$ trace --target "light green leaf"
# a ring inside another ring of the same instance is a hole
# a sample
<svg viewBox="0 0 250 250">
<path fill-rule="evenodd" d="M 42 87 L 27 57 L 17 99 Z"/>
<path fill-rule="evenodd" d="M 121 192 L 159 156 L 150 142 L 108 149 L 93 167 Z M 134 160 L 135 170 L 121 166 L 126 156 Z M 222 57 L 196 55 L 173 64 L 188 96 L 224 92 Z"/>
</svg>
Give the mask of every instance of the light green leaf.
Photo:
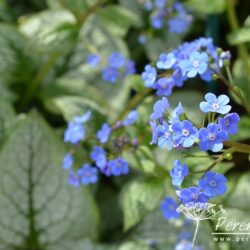
<svg viewBox="0 0 250 250">
<path fill-rule="evenodd" d="M 99 17 L 100 21 L 109 32 L 114 35 L 124 37 L 126 34 L 130 26 L 134 26 L 138 27 L 140 24 L 141 26 L 140 21 L 137 15 L 129 10 L 117 5 L 108 5 L 108 6 L 104 8 L 100 8 L 97 12 L 97 17 Z"/>
<path fill-rule="evenodd" d="M 122 205 L 124 217 L 124 229 L 127 230 L 136 224 L 149 212 L 155 209 L 159 204 L 164 194 L 164 185 L 165 179 L 164 181 L 159 179 L 153 178 L 149 178 L 151 179 L 146 179 L 138 181 L 134 181 L 125 186 L 122 193 Z"/>
<path fill-rule="evenodd" d="M 65 10 L 47 10 L 38 14 L 30 16 L 24 17 L 20 20 L 20 30 L 28 37 L 31 48 L 40 52 L 46 52 L 56 54 L 56 53 L 63 54 L 68 52 L 72 47 L 77 37 L 76 21 L 73 15 L 69 12 Z"/>
<path fill-rule="evenodd" d="M 229 34 L 227 38 L 229 42 L 231 45 L 235 45 L 243 43 L 250 42 L 250 27 L 244 27 L 236 31 Z"/>
<path fill-rule="evenodd" d="M 186 3 L 186 5 L 192 9 L 193 9 L 198 12 L 206 14 L 215 14 L 222 13 L 225 9 L 226 5 L 225 0 L 188 0 Z"/>
<path fill-rule="evenodd" d="M 1 192 L 0 201 L 1 214 L 0 225 L 0 248 L 8 250 L 17 249 L 45 249 L 52 249 L 57 244 L 76 239 L 80 237 L 96 237 L 97 223 L 98 219 L 96 206 L 91 194 L 86 188 L 75 189 L 67 185 L 67 175 L 60 167 L 62 158 L 64 154 L 64 150 L 61 143 L 48 126 L 38 115 L 33 113 L 21 122 L 2 149 L 0 153 L 0 169 L 2 174 L 0 176 L 0 188 Z M 61 250 L 66 250 L 70 249 L 62 246 Z"/>
<path fill-rule="evenodd" d="M 13 108 L 6 102 L 2 100 L 0 100 L 0 141 L 6 136 L 7 132 L 7 131 L 13 124 L 15 120 L 15 113 Z"/>
</svg>

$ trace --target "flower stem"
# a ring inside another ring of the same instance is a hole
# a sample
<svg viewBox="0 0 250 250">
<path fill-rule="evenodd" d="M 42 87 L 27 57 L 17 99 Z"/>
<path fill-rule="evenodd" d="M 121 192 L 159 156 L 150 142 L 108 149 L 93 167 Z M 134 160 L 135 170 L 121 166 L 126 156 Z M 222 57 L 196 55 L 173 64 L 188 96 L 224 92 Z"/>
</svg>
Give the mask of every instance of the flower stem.
<svg viewBox="0 0 250 250">
<path fill-rule="evenodd" d="M 193 238 L 192 245 L 192 249 L 194 249 L 196 237 L 197 237 L 198 230 L 199 226 L 199 222 L 201 221 L 197 220 L 196 221 L 196 225 L 195 232 Z"/>
<path fill-rule="evenodd" d="M 224 145 L 230 147 L 235 151 L 233 152 L 238 152 L 243 153 L 250 154 L 250 145 L 236 142 L 230 141 L 227 141 L 223 142 Z"/>
</svg>

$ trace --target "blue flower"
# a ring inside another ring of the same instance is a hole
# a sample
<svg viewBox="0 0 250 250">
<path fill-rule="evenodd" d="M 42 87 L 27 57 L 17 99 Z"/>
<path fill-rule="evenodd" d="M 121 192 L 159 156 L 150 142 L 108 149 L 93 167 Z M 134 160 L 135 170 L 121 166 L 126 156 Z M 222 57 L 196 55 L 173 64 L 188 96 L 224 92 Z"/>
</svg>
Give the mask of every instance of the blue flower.
<svg viewBox="0 0 250 250">
<path fill-rule="evenodd" d="M 210 149 L 210 150 L 214 152 L 218 152 L 223 149 L 223 144 L 222 142 L 227 140 L 228 139 L 228 135 L 226 131 L 222 130 L 221 129 L 219 125 L 214 123 L 209 123 L 211 124 L 208 124 L 207 128 L 201 128 L 199 132 L 199 138 L 200 140 L 199 145 L 200 149 L 206 151 Z"/>
<path fill-rule="evenodd" d="M 100 61 L 100 59 L 99 55 L 95 54 L 90 54 L 87 58 L 87 63 L 93 67 L 97 67 Z"/>
<path fill-rule="evenodd" d="M 192 242 L 185 240 L 180 241 L 177 245 L 176 244 L 175 250 L 193 250 Z M 194 249 L 196 250 L 196 248 Z"/>
<path fill-rule="evenodd" d="M 173 123 L 177 121 L 179 121 L 179 119 L 180 115 L 184 113 L 184 110 L 182 104 L 179 102 L 178 106 L 174 109 L 169 118 L 169 122 L 168 120 L 169 123 Z"/>
<path fill-rule="evenodd" d="M 82 124 L 86 123 L 90 118 L 92 114 L 92 113 L 91 111 L 87 111 L 86 113 L 81 116 L 76 116 L 73 118 L 73 122 L 77 123 Z"/>
<path fill-rule="evenodd" d="M 178 160 L 177 159 L 174 163 L 174 167 L 172 169 L 171 168 L 170 175 L 172 179 L 172 184 L 175 186 L 179 186 L 181 185 L 183 181 L 185 176 L 187 176 L 189 172 L 188 167 L 187 165 L 182 165 L 180 161 Z"/>
<path fill-rule="evenodd" d="M 118 52 L 116 51 L 117 52 L 113 52 L 109 57 L 109 65 L 113 68 L 120 68 L 125 66 L 126 60 L 124 56 Z"/>
<path fill-rule="evenodd" d="M 150 10 L 154 9 L 153 8 L 153 5 L 152 0 L 146 0 L 144 4 L 144 8 L 149 11 Z"/>
<path fill-rule="evenodd" d="M 66 154 L 63 160 L 63 168 L 66 170 L 68 170 L 72 167 L 74 159 L 73 158 L 72 154 L 71 153 L 67 153 L 69 154 Z"/>
<path fill-rule="evenodd" d="M 228 132 L 229 134 L 233 134 L 237 133 L 238 129 L 238 124 L 240 120 L 240 118 L 238 114 L 236 113 L 228 113 L 224 118 L 220 117 L 219 116 L 218 122 L 221 129 Z"/>
<path fill-rule="evenodd" d="M 150 125 L 152 134 L 152 138 L 150 144 L 154 144 L 157 143 L 158 139 L 157 125 L 155 120 L 151 121 L 150 120 Z"/>
<path fill-rule="evenodd" d="M 180 191 L 179 197 L 181 201 L 185 204 L 191 203 L 204 203 L 208 202 L 209 198 L 209 197 L 204 194 L 199 188 L 195 187 L 188 187 L 190 188 L 185 188 Z"/>
<path fill-rule="evenodd" d="M 151 25 L 153 28 L 157 29 L 161 29 L 163 27 L 164 21 L 165 12 L 161 10 L 157 12 L 156 12 L 150 17 Z"/>
<path fill-rule="evenodd" d="M 168 150 L 171 150 L 173 146 L 173 141 L 172 136 L 169 125 L 165 122 L 163 122 L 163 125 L 159 125 L 157 128 L 158 142 L 158 146 L 162 148 L 164 148 L 166 145 Z"/>
<path fill-rule="evenodd" d="M 155 6 L 160 9 L 164 8 L 168 0 L 155 0 Z"/>
<path fill-rule="evenodd" d="M 220 53 L 218 64 L 221 69 L 224 65 L 225 61 L 230 61 L 231 57 L 231 55 L 230 51 L 222 51 L 221 55 Z"/>
<path fill-rule="evenodd" d="M 111 170 L 111 172 L 114 176 L 118 176 L 123 174 L 124 175 L 128 174 L 129 170 L 128 164 L 123 158 L 119 157 L 117 159 L 111 160 L 108 162 L 108 166 Z"/>
<path fill-rule="evenodd" d="M 141 77 L 144 82 L 145 82 L 145 86 L 148 87 L 152 87 L 152 86 L 154 83 L 156 79 L 157 73 L 156 69 L 153 67 L 149 65 L 146 65 L 145 67 L 145 71 L 142 73 Z"/>
<path fill-rule="evenodd" d="M 77 172 L 76 174 L 74 171 L 70 171 L 69 174 L 68 180 L 68 184 L 75 187 L 79 187 L 80 183 L 80 178 Z"/>
<path fill-rule="evenodd" d="M 200 104 L 200 108 L 202 112 L 206 113 L 210 112 L 214 112 L 222 114 L 226 114 L 231 110 L 231 106 L 226 104 L 230 103 L 228 102 L 230 101 L 228 96 L 224 95 L 222 95 L 218 96 L 218 98 L 212 93 L 207 93 L 205 96 L 206 102 L 201 102 Z"/>
<path fill-rule="evenodd" d="M 129 113 L 126 118 L 122 123 L 124 126 L 128 126 L 133 124 L 134 123 L 135 123 L 138 118 L 138 112 L 135 110 L 134 110 L 130 112 Z"/>
<path fill-rule="evenodd" d="M 98 179 L 98 172 L 96 168 L 90 166 L 92 165 L 88 164 L 85 164 L 83 167 L 78 170 L 78 176 L 80 177 L 81 181 L 84 185 L 87 185 L 92 183 L 96 183 Z"/>
<path fill-rule="evenodd" d="M 169 20 L 168 21 L 169 32 L 174 33 L 178 34 L 186 32 L 188 29 L 192 20 L 192 17 L 191 17 L 185 13 L 186 14 L 181 14 L 177 15 L 171 19 Z"/>
<path fill-rule="evenodd" d="M 130 60 L 129 60 L 126 62 L 124 75 L 127 76 L 135 73 L 136 72 L 135 65 L 134 61 Z"/>
<path fill-rule="evenodd" d="M 156 119 L 160 119 L 162 118 L 164 113 L 169 110 L 170 105 L 169 107 L 169 103 L 166 97 L 161 98 L 163 99 L 157 101 L 154 105 L 153 109 L 153 113 L 151 115 L 151 119 L 156 120 Z"/>
<path fill-rule="evenodd" d="M 120 77 L 121 76 L 119 70 L 117 68 L 111 67 L 107 67 L 103 69 L 102 74 L 103 80 L 107 81 L 111 83 L 115 83 Z"/>
<path fill-rule="evenodd" d="M 147 43 L 147 38 L 144 34 L 140 34 L 138 38 L 138 40 L 139 44 L 144 45 Z"/>
<path fill-rule="evenodd" d="M 175 143 L 175 144 L 183 146 L 185 148 L 191 147 L 197 140 L 198 138 L 198 130 L 190 121 L 186 120 L 182 121 L 177 121 L 172 124 L 173 135 L 173 139 Z"/>
<path fill-rule="evenodd" d="M 215 172 L 209 171 L 208 171 L 203 178 L 199 180 L 199 184 L 198 185 L 201 190 L 205 193 L 205 195 L 211 198 L 215 197 L 219 195 L 223 195 L 226 192 L 227 188 L 226 184 L 227 180 L 225 176 L 222 174 L 216 174 Z"/>
<path fill-rule="evenodd" d="M 208 57 L 207 53 L 204 52 L 200 53 L 196 51 L 194 52 L 192 52 L 188 59 L 184 60 L 179 63 L 180 68 L 181 68 L 183 75 L 187 75 L 187 77 L 191 78 L 195 77 L 198 73 L 201 75 L 205 73 L 208 67 Z"/>
<path fill-rule="evenodd" d="M 75 116 L 71 122 L 69 123 L 68 124 L 67 128 L 64 133 L 64 142 L 69 142 L 73 144 L 75 144 L 79 142 L 80 140 L 84 139 L 85 135 L 85 130 L 83 124 L 87 122 L 90 118 L 92 113 L 89 111 L 84 114 L 85 115 L 79 116 Z"/>
<path fill-rule="evenodd" d="M 94 146 L 94 148 L 90 155 L 91 159 L 95 162 L 96 166 L 100 168 L 104 168 L 105 167 L 107 163 L 106 156 L 106 152 L 102 147 L 98 146 Z"/>
<path fill-rule="evenodd" d="M 85 130 L 82 124 L 77 123 L 73 122 L 70 122 L 64 134 L 64 142 L 69 142 L 73 144 L 75 144 L 79 142 L 80 140 L 84 139 L 85 135 Z"/>
<path fill-rule="evenodd" d="M 157 68 L 160 69 L 169 69 L 175 64 L 176 60 L 174 53 L 167 53 L 169 54 L 162 53 L 159 58 L 159 59 L 156 64 Z"/>
<path fill-rule="evenodd" d="M 173 88 L 175 84 L 172 78 L 167 78 L 163 77 L 165 78 L 161 78 L 156 81 L 153 87 L 158 90 L 157 91 L 156 94 L 159 96 L 167 96 L 171 95 L 172 91 Z"/>
<path fill-rule="evenodd" d="M 160 208 L 163 214 L 163 217 L 166 219 L 170 219 L 174 218 L 175 219 L 179 217 L 181 215 L 175 210 L 178 208 L 178 204 L 174 199 L 170 197 L 166 197 L 161 203 Z"/>
<path fill-rule="evenodd" d="M 109 139 L 110 134 L 112 130 L 110 126 L 106 123 L 104 125 L 103 123 L 101 130 L 100 129 L 97 133 L 97 138 L 99 139 L 100 143 L 106 143 Z"/>
</svg>

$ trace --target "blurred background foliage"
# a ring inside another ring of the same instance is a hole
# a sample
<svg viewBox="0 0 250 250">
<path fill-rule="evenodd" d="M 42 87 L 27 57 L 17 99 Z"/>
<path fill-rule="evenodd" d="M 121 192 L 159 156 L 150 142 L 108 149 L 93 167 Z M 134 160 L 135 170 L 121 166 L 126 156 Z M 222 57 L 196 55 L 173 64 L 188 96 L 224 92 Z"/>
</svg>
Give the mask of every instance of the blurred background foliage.
<svg viewBox="0 0 250 250">
<path fill-rule="evenodd" d="M 202 156 L 198 159 L 190 160 L 175 152 L 168 153 L 148 146 L 150 139 L 150 128 L 145 128 L 152 109 L 152 96 L 146 97 L 138 108 L 141 118 L 135 127 L 128 129 L 128 133 L 141 137 L 141 145 L 136 152 L 122 152 L 133 170 L 129 176 L 110 179 L 103 177 L 98 184 L 90 188 L 81 187 L 77 191 L 67 185 L 65 173 L 60 168 L 62 158 L 66 151 L 61 139 L 66 125 L 75 115 L 79 115 L 90 109 L 94 111 L 94 121 L 90 122 L 89 131 L 95 131 L 105 121 L 114 122 L 123 110 L 130 98 L 136 94 L 143 94 L 144 88 L 139 74 L 147 63 L 158 58 L 160 53 L 174 48 L 184 40 L 189 40 L 205 35 L 212 36 L 218 46 L 233 52 L 233 72 L 235 81 L 250 103 L 249 67 L 250 61 L 243 49 L 249 49 L 250 35 L 249 0 L 237 1 L 236 9 L 240 25 L 227 19 L 230 14 L 226 0 L 188 0 L 183 2 L 194 16 L 194 22 L 189 32 L 182 35 L 171 34 L 168 30 L 155 31 L 149 28 L 147 15 L 140 1 L 132 0 L 109 1 L 93 0 L 0 0 L 0 140 L 1 144 L 0 161 L 0 250 L 113 250 L 133 250 L 174 249 L 175 244 L 183 228 L 189 228 L 192 233 L 195 227 L 188 222 L 179 220 L 168 222 L 163 220 L 159 212 L 159 203 L 165 195 L 173 192 L 169 185 L 169 178 L 165 170 L 172 167 L 174 159 L 182 159 L 193 169 L 203 169 L 211 164 L 211 158 Z M 225 173 L 229 172 L 231 189 L 229 198 L 226 202 L 228 213 L 237 218 L 249 218 L 250 204 L 247 192 L 249 185 L 249 175 L 245 169 L 250 166 L 247 157 L 239 154 L 236 160 L 218 165 L 216 171 Z M 109 85 L 102 80 L 100 69 L 92 69 L 86 62 L 87 55 L 96 51 L 105 58 L 113 51 L 119 51 L 136 62 L 137 74 L 129 77 L 119 84 Z M 223 86 L 212 83 L 205 85 L 197 81 L 172 95 L 169 101 L 175 105 L 181 101 L 194 120 L 199 120 L 200 114 L 194 107 L 202 98 L 202 92 L 210 90 L 220 93 L 227 91 Z M 212 227 L 208 222 L 203 224 L 197 240 L 206 249 L 249 249 L 249 243 L 235 246 L 231 244 L 214 244 L 208 236 Z M 234 139 L 249 142 L 250 136 L 249 130 L 250 120 L 235 100 L 235 109 L 242 114 L 242 118 L 239 132 Z M 146 30 L 149 35 L 145 47 L 138 43 L 138 35 Z M 83 150 L 79 165 L 86 154 Z M 235 178 L 240 185 L 235 186 Z M 234 209 L 235 204 L 241 209 Z"/>
</svg>

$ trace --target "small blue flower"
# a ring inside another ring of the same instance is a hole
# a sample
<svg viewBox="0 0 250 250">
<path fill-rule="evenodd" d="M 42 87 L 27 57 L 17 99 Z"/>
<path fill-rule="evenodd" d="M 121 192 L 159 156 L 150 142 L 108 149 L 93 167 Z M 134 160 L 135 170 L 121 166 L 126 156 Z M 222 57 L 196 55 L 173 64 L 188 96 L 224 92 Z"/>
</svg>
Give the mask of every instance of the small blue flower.
<svg viewBox="0 0 250 250">
<path fill-rule="evenodd" d="M 78 170 L 78 176 L 80 177 L 82 184 L 87 185 L 92 183 L 96 183 L 98 179 L 98 172 L 96 168 L 90 166 L 92 165 L 89 164 L 85 164 L 82 168 Z"/>
<path fill-rule="evenodd" d="M 113 67 L 107 67 L 103 69 L 102 74 L 103 80 L 107 81 L 111 83 L 115 83 L 121 76 L 121 75 L 118 69 Z"/>
<path fill-rule="evenodd" d="M 129 126 L 136 122 L 138 118 L 138 112 L 135 110 L 134 110 L 130 112 L 129 113 L 126 118 L 122 123 L 124 126 Z"/>
<path fill-rule="evenodd" d="M 150 120 L 150 125 L 152 134 L 152 138 L 150 143 L 151 145 L 157 143 L 158 139 L 157 125 L 155 120 L 151 121 Z"/>
<path fill-rule="evenodd" d="M 216 174 L 215 172 L 209 171 L 208 171 L 203 178 L 199 180 L 199 184 L 198 185 L 201 190 L 205 193 L 205 195 L 211 198 L 215 197 L 219 195 L 223 195 L 226 192 L 227 188 L 226 184 L 227 180 L 225 176 L 222 174 Z"/>
<path fill-rule="evenodd" d="M 152 86 L 154 83 L 156 79 L 157 73 L 156 69 L 153 67 L 149 65 L 146 65 L 145 67 L 145 71 L 142 73 L 141 77 L 144 82 L 145 82 L 145 86 L 148 87 L 152 87 Z"/>
<path fill-rule="evenodd" d="M 163 217 L 166 219 L 175 219 L 179 217 L 181 215 L 175 210 L 178 208 L 178 204 L 174 199 L 170 197 L 166 197 L 161 203 L 160 208 L 163 214 Z"/>
<path fill-rule="evenodd" d="M 95 54 L 90 54 L 87 58 L 87 63 L 93 67 L 97 67 L 100 61 L 100 59 L 99 55 Z"/>
<path fill-rule="evenodd" d="M 126 62 L 124 75 L 127 76 L 131 75 L 132 74 L 136 73 L 135 62 L 131 60 L 129 60 Z"/>
<path fill-rule="evenodd" d="M 190 54 L 189 59 L 184 60 L 179 63 L 179 65 L 182 71 L 183 75 L 187 75 L 187 77 L 191 78 L 195 77 L 198 73 L 201 75 L 205 73 L 208 67 L 208 57 L 207 53 L 204 52 L 200 53 L 196 51 Z"/>
<path fill-rule="evenodd" d="M 185 240 L 180 241 L 177 245 L 176 244 L 175 250 L 193 250 L 192 242 Z"/>
<path fill-rule="evenodd" d="M 98 146 L 94 146 L 94 148 L 90 155 L 91 159 L 95 162 L 96 166 L 100 168 L 104 168 L 106 166 L 107 162 L 106 156 L 106 152 L 102 147 Z"/>
<path fill-rule="evenodd" d="M 63 160 L 63 169 L 68 170 L 72 167 L 74 159 L 73 158 L 72 154 L 71 153 L 67 153 L 69 154 L 66 154 Z"/>
<path fill-rule="evenodd" d="M 181 201 L 185 204 L 192 203 L 204 203 L 208 202 L 209 198 L 209 197 L 204 194 L 199 188 L 195 187 L 188 187 L 190 188 L 185 188 L 180 191 L 179 197 Z"/>
<path fill-rule="evenodd" d="M 200 149 L 206 151 L 210 149 L 210 150 L 214 152 L 218 152 L 223 149 L 223 144 L 222 142 L 227 140 L 228 139 L 228 135 L 226 131 L 222 130 L 221 129 L 219 125 L 214 123 L 209 123 L 211 124 L 208 124 L 207 128 L 204 128 L 200 129 L 199 134 L 199 141 L 200 139 L 199 145 Z"/>
<path fill-rule="evenodd" d="M 168 150 L 171 150 L 173 146 L 173 140 L 169 125 L 165 122 L 163 122 L 163 125 L 159 125 L 157 128 L 158 142 L 158 146 L 162 148 L 164 148 L 166 145 Z"/>
<path fill-rule="evenodd" d="M 155 0 L 155 6 L 160 9 L 164 8 L 168 0 Z"/>
<path fill-rule="evenodd" d="M 146 0 L 144 4 L 144 8 L 149 11 L 153 9 L 153 5 L 152 0 Z"/>
<path fill-rule="evenodd" d="M 181 185 L 183 181 L 185 176 L 187 176 L 189 172 L 188 167 L 187 165 L 182 165 L 180 161 L 178 160 L 177 159 L 174 163 L 174 167 L 172 169 L 171 168 L 170 175 L 172 179 L 172 184 L 175 186 L 179 186 Z"/>
<path fill-rule="evenodd" d="M 74 171 L 70 171 L 69 174 L 68 180 L 68 184 L 77 188 L 78 187 L 80 186 L 80 178 L 77 172 L 76 174 Z"/>
<path fill-rule="evenodd" d="M 175 64 L 176 60 L 174 53 L 167 53 L 169 54 L 162 53 L 159 58 L 159 59 L 156 64 L 157 68 L 160 69 L 169 69 Z"/>
<path fill-rule="evenodd" d="M 84 139 L 85 135 L 85 130 L 82 124 L 73 122 L 70 122 L 64 134 L 64 142 L 69 142 L 73 144 L 75 144 L 79 142 L 80 140 Z"/>
<path fill-rule="evenodd" d="M 118 52 L 116 51 L 117 52 L 113 52 L 109 57 L 109 65 L 113 68 L 120 68 L 125 66 L 126 60 L 124 56 Z"/>
<path fill-rule="evenodd" d="M 230 105 L 226 105 L 228 104 L 230 100 L 228 96 L 224 95 L 222 95 L 218 96 L 218 98 L 212 93 L 207 93 L 205 96 L 206 102 L 201 102 L 200 104 L 200 108 L 202 112 L 206 113 L 210 112 L 214 112 L 222 114 L 226 114 L 231 110 L 231 106 Z"/>
<path fill-rule="evenodd" d="M 218 122 L 221 129 L 222 130 L 226 131 L 230 134 L 234 134 L 237 133 L 238 129 L 238 124 L 240 120 L 240 118 L 238 114 L 236 113 L 230 113 L 223 117 L 225 118 L 219 117 Z"/>
<path fill-rule="evenodd" d="M 110 134 L 112 130 L 110 126 L 106 123 L 104 125 L 103 123 L 101 130 L 100 129 L 97 133 L 97 138 L 99 139 L 100 143 L 106 143 L 109 139 Z"/>
<path fill-rule="evenodd" d="M 169 31 L 172 33 L 180 34 L 186 32 L 188 29 L 193 18 L 185 13 L 182 14 L 176 15 L 176 16 L 169 20 L 168 19 L 168 23 Z"/>
<path fill-rule="evenodd" d="M 150 18 L 151 26 L 156 29 L 161 29 L 163 27 L 164 21 L 165 12 L 161 10 L 157 12 L 154 12 L 153 16 L 152 14 Z"/>
<path fill-rule="evenodd" d="M 111 170 L 111 173 L 115 176 L 124 175 L 128 174 L 129 170 L 128 164 L 123 158 L 119 157 L 116 159 L 112 160 L 108 162 L 108 166 Z"/>
<path fill-rule="evenodd" d="M 153 113 L 151 115 L 151 119 L 154 120 L 161 119 L 163 117 L 164 113 L 168 111 L 170 106 L 169 107 L 169 103 L 166 97 L 161 98 L 163 99 L 157 101 L 154 105 L 153 109 Z"/>
<path fill-rule="evenodd" d="M 81 116 L 76 116 L 73 118 L 73 122 L 77 123 L 82 124 L 86 123 L 90 118 L 92 114 L 92 113 L 91 111 L 87 111 L 86 113 Z"/>
<path fill-rule="evenodd" d="M 173 139 L 175 143 L 175 144 L 183 146 L 185 148 L 191 147 L 197 140 L 198 138 L 198 130 L 190 121 L 186 120 L 182 121 L 177 121 L 172 124 L 173 135 Z"/>
<path fill-rule="evenodd" d="M 175 123 L 173 122 L 179 121 L 179 119 L 180 115 L 184 113 L 184 110 L 182 104 L 179 102 L 178 106 L 175 108 L 171 114 L 168 122 L 171 123 Z"/>
<path fill-rule="evenodd" d="M 156 81 L 153 87 L 158 90 L 157 91 L 156 94 L 159 96 L 167 96 L 171 95 L 172 91 L 173 88 L 175 84 L 172 78 L 167 78 L 163 77 L 165 78 L 161 78 Z"/>
<path fill-rule="evenodd" d="M 230 61 L 231 57 L 231 55 L 230 51 L 224 51 L 220 54 L 218 64 L 221 69 L 224 65 L 225 61 Z"/>
</svg>

